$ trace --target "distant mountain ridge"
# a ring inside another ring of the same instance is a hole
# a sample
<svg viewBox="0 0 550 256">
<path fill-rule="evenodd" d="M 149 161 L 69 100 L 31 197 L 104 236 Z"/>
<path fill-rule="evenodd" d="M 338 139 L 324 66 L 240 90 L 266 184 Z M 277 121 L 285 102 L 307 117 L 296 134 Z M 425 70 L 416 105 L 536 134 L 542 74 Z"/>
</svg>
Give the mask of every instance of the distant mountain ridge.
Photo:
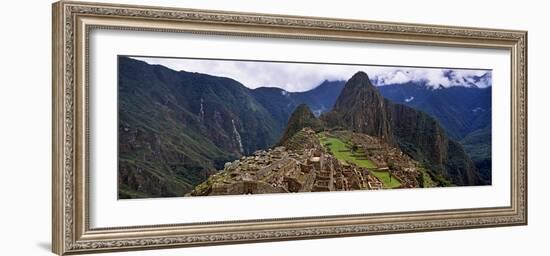
<svg viewBox="0 0 550 256">
<path fill-rule="evenodd" d="M 272 111 L 278 120 L 282 120 L 285 125 L 294 108 L 302 104 L 307 104 L 314 114 L 315 116 L 319 116 L 324 112 L 331 110 L 346 81 L 331 81 L 325 80 L 318 86 L 310 90 L 302 92 L 288 92 L 280 88 L 274 87 L 260 87 L 252 90 L 252 92 L 259 101 L 263 103 L 266 108 Z"/>
<path fill-rule="evenodd" d="M 383 96 L 395 103 L 402 104 L 421 110 L 429 114 L 438 119 L 452 138 L 460 140 L 470 133 L 490 125 L 491 117 L 491 87 L 482 88 L 455 86 L 443 89 L 432 89 L 422 84 L 414 83 L 408 83 L 404 84 L 394 84 L 377 87 Z"/>
<path fill-rule="evenodd" d="M 375 86 L 383 96 L 394 103 L 406 105 L 425 112 L 437 119 L 452 139 L 461 140 L 469 134 L 478 130 L 483 129 L 490 125 L 492 108 L 491 101 L 492 87 L 483 88 L 458 86 L 443 87 L 439 89 L 435 89 L 420 82 L 410 82 L 401 84 L 391 84 L 379 86 Z M 294 108 L 301 104 L 307 104 L 315 115 L 317 116 L 332 109 L 343 88 L 346 81 L 337 80 L 335 81 L 325 81 L 320 85 L 311 90 L 304 92 L 287 92 L 282 89 L 273 87 L 261 87 L 252 91 L 256 96 L 273 113 L 279 111 L 279 120 L 287 120 Z"/>
</svg>

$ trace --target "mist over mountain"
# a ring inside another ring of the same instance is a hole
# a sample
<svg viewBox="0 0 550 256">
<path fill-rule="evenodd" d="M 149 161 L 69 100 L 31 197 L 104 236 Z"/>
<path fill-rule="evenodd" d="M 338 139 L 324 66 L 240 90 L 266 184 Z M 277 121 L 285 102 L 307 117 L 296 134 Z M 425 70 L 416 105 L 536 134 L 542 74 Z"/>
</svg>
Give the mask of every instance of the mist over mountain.
<svg viewBox="0 0 550 256">
<path fill-rule="evenodd" d="M 442 124 L 449 135 L 455 139 L 461 139 L 470 133 L 477 130 L 482 129 L 489 125 L 491 121 L 491 87 L 484 88 L 455 86 L 441 89 L 432 89 L 421 83 L 409 83 L 405 84 L 395 84 L 382 86 L 378 87 L 382 95 L 393 102 L 399 104 L 403 104 L 423 111 L 429 114 L 438 120 Z"/>
<path fill-rule="evenodd" d="M 366 70 L 370 74 L 371 82 L 376 86 L 382 86 L 400 84 L 421 84 L 428 88 L 436 89 L 456 87 L 479 88 L 486 88 L 492 86 L 492 74 L 490 70 L 460 69 L 423 68 L 413 68 L 397 67 L 395 68 L 382 68 L 385 72 L 376 72 L 372 73 Z"/>
<path fill-rule="evenodd" d="M 323 64 L 300 62 L 256 61 L 217 59 L 162 58 L 132 57 L 136 59 L 145 61 L 150 64 L 159 64 L 174 70 L 181 70 L 217 76 L 230 77 L 240 82 L 247 87 L 252 89 L 269 85 L 284 89 L 289 92 L 301 92 L 310 90 L 320 84 L 325 80 L 332 81 L 346 81 L 359 71 L 367 72 L 375 86 L 394 84 L 401 84 L 409 82 L 419 83 L 421 82 L 432 88 L 459 86 L 469 87 L 474 86 L 481 88 L 491 86 L 491 70 L 473 69 L 441 68 L 396 66 L 359 65 Z"/>
</svg>

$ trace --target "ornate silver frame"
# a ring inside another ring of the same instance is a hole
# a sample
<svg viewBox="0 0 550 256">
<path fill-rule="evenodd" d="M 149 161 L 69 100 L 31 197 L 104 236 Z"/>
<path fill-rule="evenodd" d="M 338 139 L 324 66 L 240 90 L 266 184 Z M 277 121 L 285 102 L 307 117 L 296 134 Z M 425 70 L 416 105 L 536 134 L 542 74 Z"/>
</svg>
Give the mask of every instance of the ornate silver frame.
<svg viewBox="0 0 550 256">
<path fill-rule="evenodd" d="M 67 254 L 121 250 L 192 246 L 360 235 L 489 227 L 527 224 L 527 31 L 519 31 L 351 20 L 306 17 L 138 6 L 116 5 L 63 1 L 53 4 L 53 193 L 53 251 L 59 255 Z M 301 218 L 239 221 L 199 224 L 179 224 L 156 226 L 91 229 L 88 220 L 88 200 L 87 185 L 88 163 L 88 108 L 87 104 L 88 90 L 88 32 L 95 28 L 236 35 L 247 36 L 294 38 L 426 45 L 508 49 L 511 53 L 511 104 L 511 144 L 511 205 L 507 207 L 371 214 L 340 216 L 307 217 Z"/>
</svg>

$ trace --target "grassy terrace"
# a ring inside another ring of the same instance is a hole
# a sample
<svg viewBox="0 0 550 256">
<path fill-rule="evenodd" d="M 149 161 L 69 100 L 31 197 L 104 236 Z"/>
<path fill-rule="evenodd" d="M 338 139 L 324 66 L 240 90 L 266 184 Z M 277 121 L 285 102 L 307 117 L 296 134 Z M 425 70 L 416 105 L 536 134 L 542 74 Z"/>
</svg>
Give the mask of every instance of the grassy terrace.
<svg viewBox="0 0 550 256">
<path fill-rule="evenodd" d="M 358 152 L 353 152 L 350 148 L 347 143 L 338 138 L 325 136 L 327 135 L 323 133 L 318 135 L 320 141 L 323 146 L 329 149 L 334 156 L 344 164 L 353 163 L 360 167 L 367 168 L 370 170 L 376 169 L 377 167 L 373 162 L 367 159 L 364 153 Z M 398 187 L 401 185 L 399 181 L 393 177 L 391 179 L 388 171 L 372 171 L 372 174 L 382 181 L 385 188 L 393 188 Z"/>
<path fill-rule="evenodd" d="M 390 177 L 390 173 L 387 171 L 375 171 L 377 170 L 371 172 L 371 173 L 383 182 L 385 188 L 395 188 L 401 186 L 401 183 L 394 177 Z"/>
<path fill-rule="evenodd" d="M 343 141 L 337 138 L 330 137 L 326 137 L 325 140 L 321 140 L 322 143 L 329 148 L 329 149 L 337 159 L 344 163 L 351 162 L 361 167 L 370 168 L 370 169 L 377 168 L 370 160 L 366 159 L 358 159 L 355 155 Z"/>
</svg>

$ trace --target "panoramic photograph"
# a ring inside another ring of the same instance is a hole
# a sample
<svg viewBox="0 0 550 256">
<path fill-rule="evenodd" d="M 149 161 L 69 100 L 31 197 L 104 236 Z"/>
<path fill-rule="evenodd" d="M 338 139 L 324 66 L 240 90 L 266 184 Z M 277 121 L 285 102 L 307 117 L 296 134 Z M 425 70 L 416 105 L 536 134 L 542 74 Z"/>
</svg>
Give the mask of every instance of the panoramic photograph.
<svg viewBox="0 0 550 256">
<path fill-rule="evenodd" d="M 118 56 L 118 199 L 262 194 L 422 188 L 491 185 L 491 104 L 492 70 L 451 67 L 422 67 L 263 61 L 132 56 Z"/>
</svg>

